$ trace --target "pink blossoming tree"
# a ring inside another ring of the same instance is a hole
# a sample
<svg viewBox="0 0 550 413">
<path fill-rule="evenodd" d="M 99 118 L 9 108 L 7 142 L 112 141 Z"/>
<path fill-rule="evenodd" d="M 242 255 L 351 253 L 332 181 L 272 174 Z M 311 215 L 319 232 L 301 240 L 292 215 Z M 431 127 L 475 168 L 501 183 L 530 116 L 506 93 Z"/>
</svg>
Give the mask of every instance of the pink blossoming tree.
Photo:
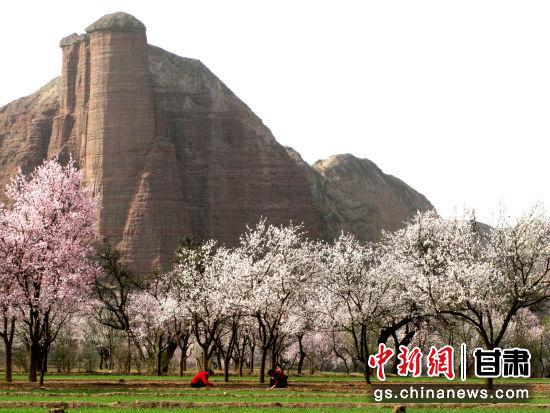
<svg viewBox="0 0 550 413">
<path fill-rule="evenodd" d="M 13 303 L 25 328 L 30 347 L 29 381 L 36 382 L 38 370 L 42 384 L 47 365 L 47 358 L 50 347 L 61 327 L 80 308 L 87 297 L 96 269 L 90 262 L 91 242 L 95 237 L 96 205 L 89 190 L 81 185 L 82 175 L 71 160 L 67 166 L 62 166 L 55 160 L 45 161 L 28 176 L 20 173 L 7 185 L 6 195 L 13 207 L 0 210 L 0 237 L 1 279 L 10 284 L 10 297 L 3 296 L 2 303 Z"/>
</svg>

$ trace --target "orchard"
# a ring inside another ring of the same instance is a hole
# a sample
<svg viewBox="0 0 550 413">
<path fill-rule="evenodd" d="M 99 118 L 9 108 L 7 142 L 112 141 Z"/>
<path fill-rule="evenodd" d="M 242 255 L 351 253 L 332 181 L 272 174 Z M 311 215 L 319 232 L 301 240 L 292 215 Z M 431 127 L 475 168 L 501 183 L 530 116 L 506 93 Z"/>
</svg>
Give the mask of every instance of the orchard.
<svg viewBox="0 0 550 413">
<path fill-rule="evenodd" d="M 97 207 L 89 189 L 81 185 L 82 175 L 72 161 L 64 166 L 50 159 L 28 176 L 20 173 L 8 185 L 5 193 L 10 203 L 0 208 L 0 308 L 2 320 L 0 334 L 4 343 L 6 381 L 11 382 L 14 370 L 26 372 L 29 382 L 40 381 L 50 372 L 138 372 L 160 375 L 213 368 L 223 372 L 223 381 L 250 375 L 263 384 L 267 371 L 278 365 L 299 375 L 318 372 L 358 373 L 370 384 L 373 372 L 368 361 L 382 343 L 399 355 L 400 347 L 417 347 L 427 354 L 432 345 L 480 347 L 489 350 L 501 347 L 520 347 L 530 349 L 532 376 L 550 376 L 548 309 L 550 294 L 550 219 L 541 206 L 536 206 L 515 221 L 502 213 L 497 225 L 489 228 L 478 225 L 473 212 L 447 219 L 432 211 L 418 214 L 400 230 L 383 234 L 378 242 L 363 242 L 346 233 L 332 241 L 309 240 L 301 225 L 271 226 L 268 216 L 245 230 L 236 246 L 228 247 L 214 240 L 185 239 L 175 254 L 173 267 L 169 271 L 139 276 L 131 272 L 121 251 L 95 234 Z M 397 374 L 397 363 L 388 363 L 386 373 Z"/>
</svg>

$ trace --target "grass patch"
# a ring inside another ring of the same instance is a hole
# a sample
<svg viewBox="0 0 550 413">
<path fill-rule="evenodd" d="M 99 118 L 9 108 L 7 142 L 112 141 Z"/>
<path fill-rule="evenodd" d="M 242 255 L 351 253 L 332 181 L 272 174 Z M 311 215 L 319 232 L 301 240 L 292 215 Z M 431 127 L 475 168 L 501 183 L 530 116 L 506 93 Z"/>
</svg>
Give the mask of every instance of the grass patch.
<svg viewBox="0 0 550 413">
<path fill-rule="evenodd" d="M 235 407 L 237 408 L 219 407 L 210 407 L 208 408 L 191 408 L 187 409 L 175 408 L 86 408 L 77 408 L 68 410 L 68 412 L 81 413 L 175 413 L 180 411 L 201 413 L 212 412 L 259 413 L 270 413 L 303 412 L 304 408 L 287 408 L 283 407 L 271 408 Z M 435 408 L 431 407 L 426 408 L 407 408 L 407 412 L 418 413 L 453 413 L 460 412 L 483 413 L 494 413 L 495 407 L 459 407 L 451 408 L 439 407 Z M 384 413 L 393 411 L 390 407 L 382 407 L 352 408 L 344 408 L 332 407 L 307 409 L 307 413 L 334 413 L 347 412 Z M 499 408 L 498 413 L 541 413 L 545 410 L 538 408 L 521 407 L 523 408 Z M 23 408 L 19 409 L 3 409 L 2 413 L 44 413 L 48 411 L 43 408 Z"/>
<path fill-rule="evenodd" d="M 286 389 L 271 390 L 258 383 L 258 378 L 253 376 L 231 377 L 230 383 L 224 383 L 219 375 L 215 377 L 216 388 L 208 389 L 191 389 L 188 384 L 191 377 L 131 375 L 48 375 L 45 388 L 26 383 L 25 376 L 17 376 L 18 383 L 12 384 L 0 383 L 0 413 L 47 413 L 48 408 L 58 406 L 66 408 L 67 412 L 98 413 L 201 412 L 290 412 L 305 411 L 314 413 L 349 412 L 392 412 L 391 404 L 375 404 L 371 393 L 371 388 L 365 384 L 362 377 L 329 374 L 312 376 L 291 376 L 290 387 Z M 516 383 L 531 384 L 530 398 L 526 403 L 490 404 L 480 399 L 478 404 L 441 403 L 437 404 L 406 403 L 408 412 L 419 413 L 443 413 L 464 411 L 483 413 L 498 409 L 499 413 L 532 413 L 550 410 L 550 380 L 515 380 Z M 448 383 L 441 379 L 416 379 L 390 377 L 388 383 L 429 384 Z M 481 384 L 482 380 L 468 380 L 467 384 Z M 503 380 L 507 385 L 513 381 Z M 455 386 L 461 382 L 454 381 Z"/>
</svg>

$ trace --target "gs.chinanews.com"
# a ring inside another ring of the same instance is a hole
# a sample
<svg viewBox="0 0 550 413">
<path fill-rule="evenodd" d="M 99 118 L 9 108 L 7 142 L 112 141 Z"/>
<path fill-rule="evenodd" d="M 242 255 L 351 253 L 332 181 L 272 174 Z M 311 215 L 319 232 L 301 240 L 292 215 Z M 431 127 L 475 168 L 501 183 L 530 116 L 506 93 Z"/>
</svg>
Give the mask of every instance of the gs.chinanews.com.
<svg viewBox="0 0 550 413">
<path fill-rule="evenodd" d="M 451 403 L 455 402 L 466 403 L 464 402 L 480 403 L 487 402 L 491 403 L 500 402 L 527 402 L 529 398 L 529 390 L 526 385 L 522 387 L 516 386 L 499 386 L 492 389 L 485 388 L 478 386 L 467 386 L 451 385 L 447 386 L 439 385 L 394 385 L 374 386 L 372 394 L 375 402 L 403 402 L 407 401 L 412 402 L 447 402 Z"/>
</svg>

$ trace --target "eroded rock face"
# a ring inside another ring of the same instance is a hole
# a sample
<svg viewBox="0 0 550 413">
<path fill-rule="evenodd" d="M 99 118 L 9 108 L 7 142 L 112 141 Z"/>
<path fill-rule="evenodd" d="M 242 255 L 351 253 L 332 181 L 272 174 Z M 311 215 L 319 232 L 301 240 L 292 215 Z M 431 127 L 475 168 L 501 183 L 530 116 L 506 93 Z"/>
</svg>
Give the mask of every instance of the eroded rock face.
<svg viewBox="0 0 550 413">
<path fill-rule="evenodd" d="M 323 232 L 322 237 L 330 239 L 343 231 L 353 233 L 359 238 L 365 241 L 379 240 L 383 230 L 392 231 L 399 228 L 419 211 L 434 209 L 431 203 L 421 194 L 396 177 L 384 173 L 371 160 L 358 158 L 350 154 L 336 155 L 325 160 L 321 160 L 310 166 L 301 159 L 300 155 L 291 148 L 287 148 L 288 152 L 305 170 L 309 180 L 313 201 L 322 223 Z"/>
<path fill-rule="evenodd" d="M 58 77 L 31 95 L 14 101 L 0 109 L 0 187 L 3 189 L 11 177 L 16 174 L 19 167 L 24 172 L 29 172 L 48 155 L 48 150 L 54 119 L 59 110 L 59 87 L 60 81 Z M 6 201 L 3 196 L 3 191 L 0 191 L 2 203 Z"/>
<path fill-rule="evenodd" d="M 179 57 L 147 43 L 145 25 L 124 12 L 105 16 L 87 28 L 86 35 L 74 34 L 62 39 L 63 63 L 61 76 L 32 95 L 15 101 L 0 109 L 0 186 L 4 186 L 20 167 L 28 173 L 45 158 L 59 155 L 64 161 L 70 154 L 84 171 L 86 184 L 92 186 L 100 204 L 99 233 L 125 249 L 136 271 L 147 272 L 159 265 L 168 267 L 181 237 L 191 234 L 215 238 L 233 246 L 247 224 L 254 223 L 263 216 L 278 224 L 303 222 L 312 237 L 331 238 L 343 229 L 356 233 L 363 239 L 376 239 L 381 228 L 393 229 L 417 210 L 432 207 L 426 199 L 399 180 L 376 171 L 367 161 L 347 162 L 324 161 L 311 167 L 279 144 L 262 121 L 198 60 Z"/>
</svg>

